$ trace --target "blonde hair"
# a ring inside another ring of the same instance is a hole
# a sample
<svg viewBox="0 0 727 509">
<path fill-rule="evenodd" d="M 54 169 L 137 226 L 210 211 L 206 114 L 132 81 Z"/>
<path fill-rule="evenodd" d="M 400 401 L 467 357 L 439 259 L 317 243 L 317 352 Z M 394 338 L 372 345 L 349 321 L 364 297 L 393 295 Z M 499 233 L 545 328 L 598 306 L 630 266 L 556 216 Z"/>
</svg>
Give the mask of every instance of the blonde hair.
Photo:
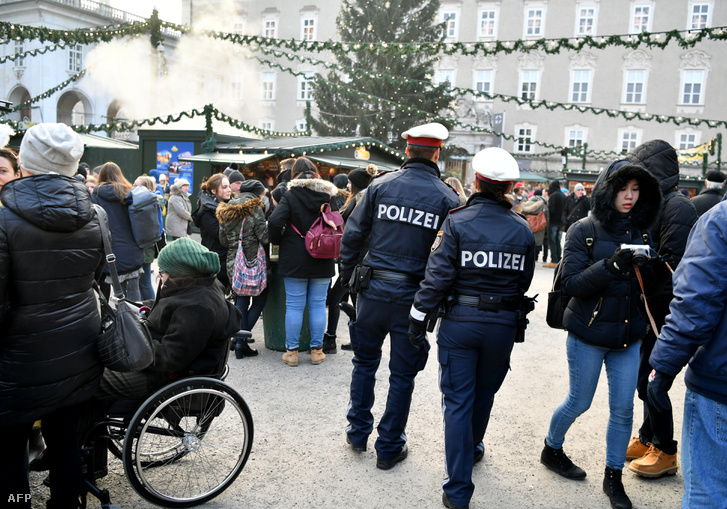
<svg viewBox="0 0 727 509">
<path fill-rule="evenodd" d="M 456 190 L 460 196 L 464 196 L 464 189 L 461 182 L 458 178 L 454 177 L 449 177 L 444 181 Z"/>
</svg>

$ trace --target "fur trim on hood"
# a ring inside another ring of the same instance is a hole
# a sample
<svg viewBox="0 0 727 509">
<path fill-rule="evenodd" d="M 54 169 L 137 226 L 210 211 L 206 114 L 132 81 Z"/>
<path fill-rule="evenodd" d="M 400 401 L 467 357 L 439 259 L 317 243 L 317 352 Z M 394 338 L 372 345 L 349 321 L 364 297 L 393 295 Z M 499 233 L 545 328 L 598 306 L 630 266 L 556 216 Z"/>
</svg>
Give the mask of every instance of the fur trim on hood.
<svg viewBox="0 0 727 509">
<path fill-rule="evenodd" d="M 594 186 L 592 196 L 592 214 L 601 225 L 607 230 L 622 215 L 614 208 L 614 201 L 621 188 L 627 184 L 630 180 L 635 179 L 639 182 L 639 198 L 631 213 L 635 225 L 641 229 L 648 229 L 656 219 L 660 211 L 662 196 L 657 179 L 647 170 L 626 160 L 619 160 L 614 162 L 605 170 L 601 172 Z"/>
<path fill-rule="evenodd" d="M 256 208 L 259 207 L 264 209 L 264 204 L 262 200 L 256 197 L 237 204 L 221 203 L 217 206 L 216 213 L 216 217 L 220 223 L 239 221 L 248 216 L 252 216 Z"/>
<path fill-rule="evenodd" d="M 630 153 L 625 156 L 625 159 L 634 164 L 642 166 L 658 179 L 662 193 L 665 194 L 678 186 L 679 178 L 679 169 L 678 156 L 676 150 L 666 141 L 657 139 L 646 142 L 637 147 Z"/>
<path fill-rule="evenodd" d="M 317 179 L 293 179 L 288 184 L 288 188 L 289 190 L 295 187 L 300 187 L 309 189 L 313 191 L 327 194 L 332 197 L 337 195 L 339 189 L 331 182 L 321 179 L 315 178 Z"/>
<path fill-rule="evenodd" d="M 169 187 L 170 195 L 182 196 L 186 196 L 186 194 L 182 192 L 180 188 L 175 185 L 173 185 Z"/>
</svg>

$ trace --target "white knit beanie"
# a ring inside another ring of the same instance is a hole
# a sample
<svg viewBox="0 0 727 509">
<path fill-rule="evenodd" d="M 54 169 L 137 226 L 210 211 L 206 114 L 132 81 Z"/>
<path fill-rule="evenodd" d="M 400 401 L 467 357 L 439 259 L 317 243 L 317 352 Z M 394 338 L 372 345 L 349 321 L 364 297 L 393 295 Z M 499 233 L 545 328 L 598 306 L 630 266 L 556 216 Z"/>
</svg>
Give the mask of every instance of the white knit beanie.
<svg viewBox="0 0 727 509">
<path fill-rule="evenodd" d="M 19 153 L 19 166 L 33 174 L 58 174 L 71 177 L 77 172 L 79 162 L 84 152 L 83 142 L 78 134 L 65 124 L 59 123 L 41 123 L 33 126 L 26 131 L 21 143 Z"/>
</svg>

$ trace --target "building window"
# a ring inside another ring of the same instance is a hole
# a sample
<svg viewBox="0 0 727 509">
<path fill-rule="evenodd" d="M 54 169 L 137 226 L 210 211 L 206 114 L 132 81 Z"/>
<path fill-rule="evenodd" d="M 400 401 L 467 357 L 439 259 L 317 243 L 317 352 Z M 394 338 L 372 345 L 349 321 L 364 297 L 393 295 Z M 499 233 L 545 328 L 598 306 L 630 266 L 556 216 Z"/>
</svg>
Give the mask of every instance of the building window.
<svg viewBox="0 0 727 509">
<path fill-rule="evenodd" d="M 302 33 L 301 38 L 305 41 L 316 41 L 316 18 L 310 17 L 304 17 L 302 20 Z"/>
<path fill-rule="evenodd" d="M 595 7 L 582 7 L 578 9 L 577 20 L 576 35 L 580 36 L 595 35 L 595 29 L 596 11 Z"/>
<path fill-rule="evenodd" d="M 579 129 L 569 129 L 567 136 L 567 146 L 571 148 L 583 146 L 585 139 L 585 134 L 583 130 Z"/>
<path fill-rule="evenodd" d="M 237 100 L 243 100 L 243 95 L 242 76 L 239 74 L 232 74 L 230 82 L 230 91 L 232 99 Z"/>
<path fill-rule="evenodd" d="M 265 19 L 263 22 L 263 37 L 267 38 L 271 38 L 273 39 L 278 37 L 278 21 L 275 19 Z"/>
<path fill-rule="evenodd" d="M 272 120 L 265 120 L 261 122 L 261 128 L 268 131 L 273 131 L 274 129 L 274 121 Z"/>
<path fill-rule="evenodd" d="M 262 100 L 275 100 L 276 96 L 276 73 L 272 72 L 262 73 Z"/>
<path fill-rule="evenodd" d="M 545 10 L 541 8 L 526 9 L 525 28 L 525 36 L 530 37 L 542 37 L 544 32 Z"/>
<path fill-rule="evenodd" d="M 444 85 L 448 89 L 454 87 L 455 74 L 455 70 L 437 70 L 437 81 L 436 86 Z"/>
<path fill-rule="evenodd" d="M 682 104 L 687 105 L 697 105 L 702 104 L 702 93 L 704 77 L 704 70 L 683 70 Z"/>
<path fill-rule="evenodd" d="M 304 120 L 300 120 L 296 121 L 296 131 L 299 132 L 304 132 L 308 129 L 306 120 L 302 119 Z"/>
<path fill-rule="evenodd" d="M 21 41 L 16 40 L 14 46 L 15 54 L 19 54 L 24 53 L 25 49 L 24 40 L 19 40 Z M 14 67 L 25 67 L 25 58 L 19 58 L 14 61 Z"/>
<path fill-rule="evenodd" d="M 632 13 L 631 33 L 638 33 L 650 31 L 651 21 L 651 5 L 634 5 Z"/>
<path fill-rule="evenodd" d="M 69 46 L 68 61 L 68 71 L 75 72 L 80 72 L 83 67 L 83 49 L 80 44 L 77 44 Z"/>
<path fill-rule="evenodd" d="M 488 94 L 492 92 L 493 88 L 492 84 L 493 80 L 493 70 L 476 70 L 474 73 L 474 87 L 473 87 L 476 91 L 481 92 Z M 477 96 L 477 100 L 483 101 L 487 100 L 491 100 L 491 98 L 483 96 Z"/>
<path fill-rule="evenodd" d="M 303 76 L 298 76 L 297 96 L 297 100 L 307 101 L 312 99 L 313 79 L 313 73 L 308 72 Z"/>
<path fill-rule="evenodd" d="M 445 31 L 445 37 L 449 39 L 456 39 L 457 37 L 458 26 L 457 21 L 457 12 L 453 11 L 446 11 L 441 13 L 441 20 L 445 25 L 444 29 Z"/>
<path fill-rule="evenodd" d="M 232 33 L 235 34 L 239 35 L 243 35 L 245 31 L 245 25 L 244 21 L 237 21 L 233 23 L 232 29 Z"/>
<path fill-rule="evenodd" d="M 645 97 L 645 78 L 646 72 L 643 70 L 628 70 L 626 73 L 626 82 L 624 103 L 631 104 L 643 104 Z"/>
<path fill-rule="evenodd" d="M 691 8 L 688 28 L 694 30 L 707 28 L 710 24 L 710 3 L 694 3 L 689 7 Z"/>
<path fill-rule="evenodd" d="M 684 150 L 694 148 L 697 144 L 697 133 L 681 133 L 679 136 L 679 146 L 678 150 Z"/>
<path fill-rule="evenodd" d="M 572 72 L 571 103 L 590 103 L 590 92 L 591 70 L 574 70 Z"/>
<path fill-rule="evenodd" d="M 496 19 L 497 11 L 489 9 L 491 10 L 484 10 L 480 11 L 479 32 L 479 37 L 489 37 L 494 38 L 497 36 L 496 23 Z"/>
<path fill-rule="evenodd" d="M 531 152 L 533 135 L 533 128 L 519 128 L 517 131 L 516 152 L 522 152 L 527 153 Z"/>
<path fill-rule="evenodd" d="M 626 153 L 630 152 L 635 149 L 638 144 L 638 132 L 634 131 L 623 131 L 621 135 L 621 153 Z"/>
<path fill-rule="evenodd" d="M 521 73 L 521 88 L 520 86 L 521 93 L 520 98 L 534 100 L 537 98 L 537 90 L 539 71 L 537 70 L 523 70 Z"/>
</svg>

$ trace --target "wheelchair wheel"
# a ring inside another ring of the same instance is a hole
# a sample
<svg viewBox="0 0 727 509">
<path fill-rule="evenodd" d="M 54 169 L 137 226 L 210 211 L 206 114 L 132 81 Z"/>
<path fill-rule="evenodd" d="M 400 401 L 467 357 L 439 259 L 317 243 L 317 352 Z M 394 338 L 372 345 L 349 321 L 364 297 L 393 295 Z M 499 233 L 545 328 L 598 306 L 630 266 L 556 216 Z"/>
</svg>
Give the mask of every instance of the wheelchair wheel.
<svg viewBox="0 0 727 509">
<path fill-rule="evenodd" d="M 124 442 L 123 461 L 125 472 L 133 488 L 146 500 L 165 507 L 188 507 L 209 501 L 224 491 L 238 476 L 248 459 L 253 439 L 253 424 L 250 412 L 242 397 L 228 385 L 216 379 L 196 377 L 178 381 L 160 390 L 145 401 L 130 421 Z"/>
</svg>

